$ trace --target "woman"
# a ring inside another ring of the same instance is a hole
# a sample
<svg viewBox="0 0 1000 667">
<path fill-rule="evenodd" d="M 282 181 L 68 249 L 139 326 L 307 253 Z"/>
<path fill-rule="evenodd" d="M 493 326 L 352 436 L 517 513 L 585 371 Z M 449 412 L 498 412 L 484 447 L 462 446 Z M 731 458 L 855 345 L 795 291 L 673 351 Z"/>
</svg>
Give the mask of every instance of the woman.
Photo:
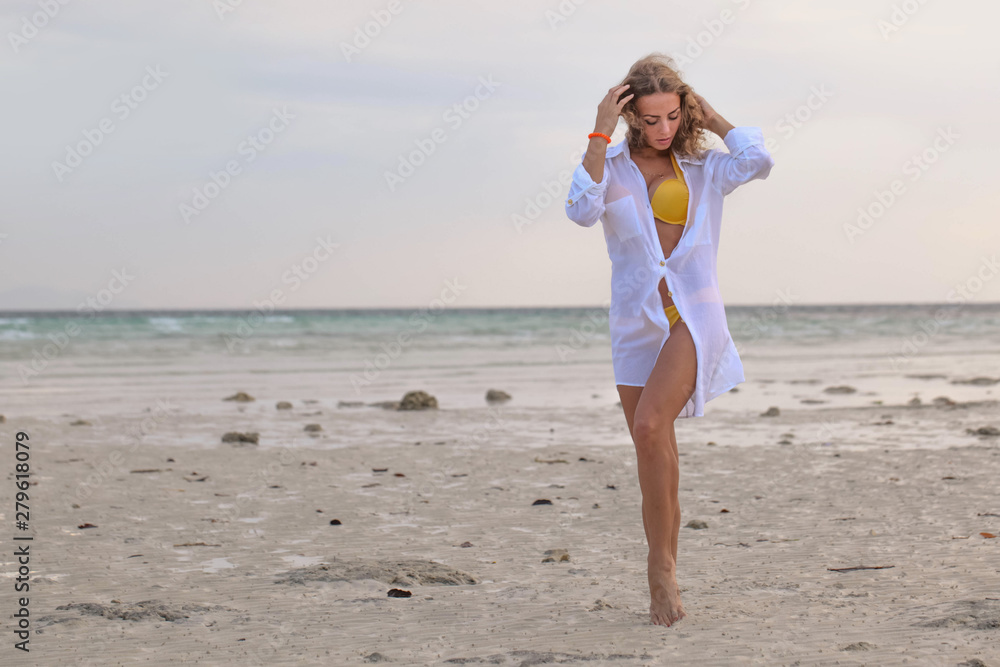
<svg viewBox="0 0 1000 667">
<path fill-rule="evenodd" d="M 649 550 L 647 559 L 651 622 L 668 626 L 685 616 L 676 581 L 677 542 L 681 519 L 678 497 L 679 464 L 674 419 L 703 416 L 704 404 L 744 381 L 742 364 L 730 334 L 717 282 L 716 264 L 724 196 L 749 180 L 766 178 L 774 164 L 758 127 L 734 127 L 678 77 L 671 58 L 655 53 L 636 61 L 621 84 L 612 88 L 599 104 L 595 129 L 581 164 L 575 169 L 566 204 L 567 217 L 588 228 L 601 218 L 613 270 L 609 322 L 616 385 L 637 455 L 643 519 Z M 703 129 L 721 136 L 729 151 L 703 148 Z M 628 124 L 627 138 L 614 146 L 609 146 L 620 114 Z"/>
</svg>

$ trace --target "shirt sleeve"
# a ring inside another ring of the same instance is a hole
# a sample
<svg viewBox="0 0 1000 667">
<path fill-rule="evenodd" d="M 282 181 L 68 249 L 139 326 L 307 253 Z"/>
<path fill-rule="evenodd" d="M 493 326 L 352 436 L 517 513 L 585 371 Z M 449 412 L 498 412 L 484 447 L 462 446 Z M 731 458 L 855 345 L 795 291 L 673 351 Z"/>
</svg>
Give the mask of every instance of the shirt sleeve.
<svg viewBox="0 0 1000 667">
<path fill-rule="evenodd" d="M 567 216 L 579 225 L 586 227 L 593 226 L 604 212 L 605 208 L 604 202 L 609 178 L 609 165 L 605 164 L 601 182 L 595 182 L 581 162 L 573 172 L 565 207 Z"/>
<path fill-rule="evenodd" d="M 724 195 L 728 195 L 740 185 L 755 179 L 765 179 L 769 174 L 774 164 L 773 158 L 765 147 L 762 131 L 759 127 L 742 126 L 732 128 L 723 139 L 730 153 L 715 150 L 716 156 L 711 174 L 711 179 L 716 188 Z"/>
</svg>

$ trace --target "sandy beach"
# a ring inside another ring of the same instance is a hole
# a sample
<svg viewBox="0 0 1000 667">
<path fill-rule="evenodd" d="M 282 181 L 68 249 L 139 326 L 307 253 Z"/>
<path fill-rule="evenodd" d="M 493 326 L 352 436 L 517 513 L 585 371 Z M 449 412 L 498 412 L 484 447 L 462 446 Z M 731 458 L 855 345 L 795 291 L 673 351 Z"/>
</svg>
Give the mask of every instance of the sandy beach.
<svg viewBox="0 0 1000 667">
<path fill-rule="evenodd" d="M 634 454 L 621 411 L 607 391 L 586 408 L 539 408 L 513 400 L 497 405 L 400 411 L 315 396 L 269 395 L 264 381 L 223 391 L 210 382 L 162 402 L 138 390 L 118 406 L 32 396 L 5 408 L 7 442 L 20 430 L 32 437 L 31 656 L 6 648 L 12 664 L 53 665 L 196 664 L 606 665 L 1000 665 L 1000 495 L 1000 438 L 968 430 L 1000 426 L 993 387 L 950 384 L 945 376 L 906 379 L 928 397 L 918 405 L 838 394 L 835 382 L 761 378 L 716 401 L 708 418 L 677 422 L 681 461 L 678 579 L 688 616 L 670 628 L 649 624 L 643 529 Z M 226 432 L 258 433 L 258 443 L 221 441 Z M 15 600 L 8 580 L 2 602 L 10 626 Z M 7 540 L 2 574 L 12 580 L 16 569 Z M 221 400 L 242 389 L 257 398 L 251 402 Z M 762 405 L 780 406 L 779 415 L 762 416 Z M 947 391 L 963 400 L 929 400 Z"/>
</svg>

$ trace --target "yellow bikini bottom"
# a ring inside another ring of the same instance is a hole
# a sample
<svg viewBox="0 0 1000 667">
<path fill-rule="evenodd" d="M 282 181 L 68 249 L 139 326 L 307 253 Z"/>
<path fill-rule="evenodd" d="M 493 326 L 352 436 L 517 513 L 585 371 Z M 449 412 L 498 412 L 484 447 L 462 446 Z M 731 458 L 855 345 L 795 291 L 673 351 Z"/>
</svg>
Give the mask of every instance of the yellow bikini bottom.
<svg viewBox="0 0 1000 667">
<path fill-rule="evenodd" d="M 673 327 L 674 324 L 681 319 L 679 314 L 674 303 L 664 309 L 667 316 L 670 327 Z"/>
</svg>

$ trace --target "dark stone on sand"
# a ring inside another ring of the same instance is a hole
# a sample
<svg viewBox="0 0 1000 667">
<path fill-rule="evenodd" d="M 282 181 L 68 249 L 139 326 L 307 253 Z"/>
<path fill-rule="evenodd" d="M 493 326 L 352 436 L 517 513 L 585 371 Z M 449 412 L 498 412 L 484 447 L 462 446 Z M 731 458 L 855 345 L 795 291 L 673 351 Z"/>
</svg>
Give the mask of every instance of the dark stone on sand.
<svg viewBox="0 0 1000 667">
<path fill-rule="evenodd" d="M 962 627 L 967 629 L 984 630 L 993 630 L 1000 629 L 1000 601 L 983 598 L 984 599 L 960 600 L 947 606 L 945 615 L 940 617 L 916 624 L 923 627 L 946 628 Z"/>
<path fill-rule="evenodd" d="M 772 417 L 780 415 L 780 409 L 776 406 L 771 406 L 764 412 L 758 415 L 764 417 Z"/>
<path fill-rule="evenodd" d="M 339 400 L 337 406 L 339 408 L 344 408 L 363 407 L 365 402 L 361 401 L 349 401 Z M 391 402 L 395 404 L 397 402 Z"/>
<path fill-rule="evenodd" d="M 510 400 L 513 397 L 505 391 L 493 389 L 489 389 L 486 393 L 486 402 L 498 402 Z"/>
<path fill-rule="evenodd" d="M 83 419 L 79 419 L 70 423 L 71 426 L 88 426 L 93 425 L 88 421 Z"/>
<path fill-rule="evenodd" d="M 946 379 L 948 375 L 940 374 L 908 374 L 903 377 L 926 380 L 937 379 Z"/>
<path fill-rule="evenodd" d="M 958 663 L 956 667 L 989 667 L 983 661 L 977 658 L 973 658 L 963 662 Z"/>
<path fill-rule="evenodd" d="M 952 380 L 950 384 L 960 384 L 982 386 L 989 386 L 1000 383 L 1000 378 L 992 378 L 980 376 L 976 378 Z"/>
<path fill-rule="evenodd" d="M 806 404 L 823 404 L 828 402 L 829 401 L 814 399 L 802 399 L 799 403 Z"/>
<path fill-rule="evenodd" d="M 846 385 L 836 386 L 827 387 L 822 391 L 829 394 L 851 394 L 857 391 L 854 387 Z"/>
<path fill-rule="evenodd" d="M 471 542 L 467 541 L 466 541 L 459 545 L 462 548 L 469 548 L 474 546 Z"/>
<path fill-rule="evenodd" d="M 5 423 L 6 421 L 6 419 L 4 415 L 0 414 L 0 423 Z"/>
<path fill-rule="evenodd" d="M 304 426 L 304 431 L 312 433 L 319 432 L 323 430 L 321 424 L 308 424 Z"/>
<path fill-rule="evenodd" d="M 231 396 L 227 397 L 222 400 L 226 401 L 247 402 L 255 401 L 255 398 L 251 396 L 244 392 L 238 392 Z"/>
<path fill-rule="evenodd" d="M 247 432 L 243 433 L 237 432 L 227 432 L 222 437 L 222 442 L 233 443 L 242 443 L 259 444 L 259 433 L 253 432 Z"/>
<path fill-rule="evenodd" d="M 402 399 L 398 408 L 400 410 L 411 410 L 438 409 L 438 404 L 436 398 L 421 390 L 407 392 Z"/>
<path fill-rule="evenodd" d="M 408 598 L 412 596 L 412 592 L 396 588 L 394 588 L 389 590 L 387 596 L 389 597 Z"/>
<path fill-rule="evenodd" d="M 966 429 L 966 433 L 973 435 L 991 437 L 1000 436 L 1000 430 L 992 426 L 986 426 L 975 429 Z"/>
<path fill-rule="evenodd" d="M 868 642 L 860 641 L 848 645 L 841 648 L 842 651 L 864 651 L 871 650 L 877 648 L 877 646 Z"/>
<path fill-rule="evenodd" d="M 189 617 L 189 613 L 201 613 L 211 611 L 231 611 L 228 607 L 217 605 L 208 606 L 196 604 L 167 604 L 157 600 L 139 601 L 133 604 L 114 602 L 108 605 L 97 603 L 72 603 L 56 607 L 56 610 L 78 610 L 81 615 L 93 615 L 113 620 L 118 619 L 130 621 L 136 621 L 151 619 L 173 622 Z"/>
<path fill-rule="evenodd" d="M 561 562 L 570 561 L 568 550 L 559 548 L 561 549 L 549 549 L 544 552 L 545 558 L 543 558 L 541 562 Z"/>
<path fill-rule="evenodd" d="M 355 559 L 334 558 L 331 562 L 295 569 L 285 573 L 274 583 L 303 585 L 308 581 L 328 582 L 333 581 L 348 581 L 372 579 L 391 585 L 454 585 L 479 584 L 479 579 L 467 573 L 437 562 L 420 560 L 397 560 Z"/>
<path fill-rule="evenodd" d="M 338 519 L 333 519 L 328 523 L 331 525 L 342 525 L 342 522 Z"/>
<path fill-rule="evenodd" d="M 783 439 L 779 441 L 778 440 L 778 444 L 783 445 L 791 445 L 794 443 L 793 442 L 787 439 Z"/>
<path fill-rule="evenodd" d="M 551 505 L 553 504 L 551 500 L 545 499 L 536 499 L 532 504 L 533 506 L 538 505 Z"/>
<path fill-rule="evenodd" d="M 685 526 L 686 528 L 699 529 L 707 529 L 708 525 L 705 521 L 696 519 L 691 519 Z"/>
<path fill-rule="evenodd" d="M 292 402 L 285 401 L 281 401 L 276 404 L 276 410 L 289 410 L 293 408 Z"/>
<path fill-rule="evenodd" d="M 364 657 L 364 662 L 368 663 L 391 662 L 391 660 L 382 654 L 378 652 L 373 652 L 368 655 Z"/>
<path fill-rule="evenodd" d="M 953 406 L 957 404 L 956 402 L 948 397 L 944 396 L 940 396 L 933 399 L 932 404 L 940 406 Z"/>
</svg>

